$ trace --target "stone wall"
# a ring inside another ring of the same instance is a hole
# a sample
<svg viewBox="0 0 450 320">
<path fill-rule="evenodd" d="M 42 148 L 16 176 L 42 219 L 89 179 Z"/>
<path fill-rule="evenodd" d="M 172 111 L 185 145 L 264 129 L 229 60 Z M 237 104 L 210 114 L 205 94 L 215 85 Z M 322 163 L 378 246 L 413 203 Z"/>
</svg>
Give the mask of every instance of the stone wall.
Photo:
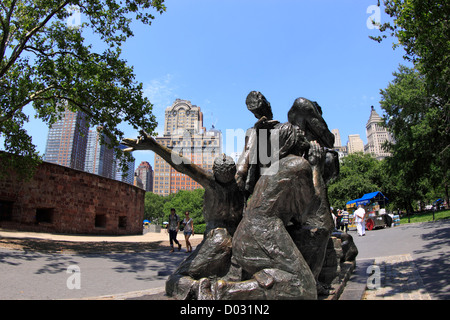
<svg viewBox="0 0 450 320">
<path fill-rule="evenodd" d="M 142 234 L 143 230 L 144 202 L 145 190 L 136 187 L 128 184 L 96 175 L 49 163 L 44 162 L 38 168 L 36 173 L 30 181 L 20 181 L 14 172 L 0 179 L 0 227 L 7 229 L 62 233 L 111 235 Z"/>
</svg>

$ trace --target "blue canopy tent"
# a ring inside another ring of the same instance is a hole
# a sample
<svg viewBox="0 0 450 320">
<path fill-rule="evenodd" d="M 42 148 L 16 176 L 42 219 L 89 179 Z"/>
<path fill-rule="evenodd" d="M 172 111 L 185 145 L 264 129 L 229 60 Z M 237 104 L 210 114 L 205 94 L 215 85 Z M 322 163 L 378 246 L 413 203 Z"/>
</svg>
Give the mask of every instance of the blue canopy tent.
<svg viewBox="0 0 450 320">
<path fill-rule="evenodd" d="M 350 205 L 354 204 L 357 206 L 362 205 L 366 205 L 372 202 L 376 202 L 386 204 L 389 200 L 379 191 L 378 191 L 370 193 L 364 194 L 361 198 L 348 201 L 345 205 Z"/>
<path fill-rule="evenodd" d="M 389 200 L 379 191 L 365 194 L 360 198 L 349 201 L 346 205 L 349 207 L 353 207 L 354 204 L 356 206 L 363 205 L 365 206 L 377 202 L 380 206 L 385 206 Z M 369 214 L 369 218 L 366 219 L 366 229 L 371 230 L 375 227 L 383 227 L 386 225 L 391 225 L 391 221 L 390 223 L 385 222 L 387 218 L 388 220 L 388 215 L 378 216 L 374 213 L 371 214 L 373 215 Z"/>
</svg>

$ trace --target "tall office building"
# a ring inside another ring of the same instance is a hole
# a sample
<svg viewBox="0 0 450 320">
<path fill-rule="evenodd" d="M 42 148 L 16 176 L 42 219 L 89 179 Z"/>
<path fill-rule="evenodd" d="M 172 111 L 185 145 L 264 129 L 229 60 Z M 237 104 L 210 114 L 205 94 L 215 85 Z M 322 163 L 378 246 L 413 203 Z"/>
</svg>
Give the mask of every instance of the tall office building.
<svg viewBox="0 0 450 320">
<path fill-rule="evenodd" d="M 183 135 L 186 130 L 190 133 L 198 133 L 205 130 L 203 126 L 203 114 L 199 106 L 192 105 L 190 101 L 180 99 L 176 99 L 172 106 L 166 108 L 165 112 L 164 131 L 164 136 L 179 135 Z"/>
<path fill-rule="evenodd" d="M 368 121 L 366 125 L 366 134 L 368 143 L 364 146 L 364 152 L 372 154 L 377 160 L 381 160 L 392 154 L 384 151 L 382 145 L 387 141 L 392 142 L 393 138 L 386 128 L 381 125 L 382 119 L 375 110 L 373 106 L 371 108 L 371 113 Z"/>
<path fill-rule="evenodd" d="M 178 153 L 182 153 L 184 157 L 208 170 L 212 171 L 213 159 L 222 153 L 222 133 L 218 130 L 212 129 L 207 131 L 203 126 L 203 116 L 200 107 L 191 104 L 191 102 L 186 100 L 176 99 L 172 106 L 166 108 L 165 117 L 164 136 L 155 138 L 159 143 L 173 150 Z M 199 184 L 189 177 L 180 173 L 173 168 L 159 156 L 155 153 L 154 171 L 153 192 L 157 194 L 164 195 L 177 192 L 179 190 L 190 190 L 201 188 Z"/>
<path fill-rule="evenodd" d="M 121 181 L 130 184 L 134 185 L 135 160 L 131 161 L 127 163 L 128 169 L 127 171 L 123 171 L 119 162 L 116 158 L 114 158 L 114 162 L 115 180 Z M 119 144 L 119 148 L 123 149 L 127 148 L 125 145 Z"/>
<path fill-rule="evenodd" d="M 92 173 L 113 179 L 115 178 L 114 154 L 114 150 L 110 148 L 105 145 L 100 143 L 100 137 L 101 133 L 97 130 L 89 130 L 89 133 L 87 142 L 87 146 L 84 171 Z M 104 139 L 108 139 L 108 138 L 104 136 Z"/>
<path fill-rule="evenodd" d="M 88 126 L 86 116 L 81 112 L 73 112 L 67 109 L 63 113 L 61 119 L 54 123 L 49 129 L 44 160 L 45 161 L 61 165 L 80 170 L 84 170 L 86 150 L 88 134 Z"/>
<path fill-rule="evenodd" d="M 333 134 L 335 138 L 334 142 L 334 146 L 332 147 L 340 147 L 342 146 L 341 141 L 341 139 L 339 129 L 332 129 L 331 131 Z"/>
<path fill-rule="evenodd" d="M 151 165 L 146 161 L 142 161 L 135 171 L 135 176 L 139 178 L 141 181 L 143 185 L 143 189 L 144 189 L 149 192 L 153 192 L 153 170 Z"/>
<path fill-rule="evenodd" d="M 332 129 L 331 131 L 335 137 L 335 141 L 333 147 L 333 149 L 337 151 L 339 155 L 339 159 L 343 159 L 347 154 L 347 146 L 343 146 L 341 140 L 339 129 Z"/>
<path fill-rule="evenodd" d="M 348 140 L 347 147 L 348 154 L 350 154 L 358 152 L 364 152 L 364 144 L 359 134 L 352 134 L 348 136 Z"/>
</svg>

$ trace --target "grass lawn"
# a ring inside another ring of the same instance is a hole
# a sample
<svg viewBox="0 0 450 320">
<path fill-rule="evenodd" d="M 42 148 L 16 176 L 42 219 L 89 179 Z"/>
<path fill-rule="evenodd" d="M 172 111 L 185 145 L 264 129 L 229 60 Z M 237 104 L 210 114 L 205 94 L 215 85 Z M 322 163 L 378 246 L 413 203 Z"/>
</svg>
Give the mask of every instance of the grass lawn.
<svg viewBox="0 0 450 320">
<path fill-rule="evenodd" d="M 427 212 L 425 213 L 421 213 L 415 214 L 410 216 L 410 223 L 424 222 L 433 221 L 433 213 L 431 212 Z M 435 220 L 445 219 L 450 218 L 450 210 L 445 210 L 441 211 L 435 212 Z M 403 216 L 400 220 L 400 224 L 407 224 L 408 222 L 408 216 Z"/>
</svg>

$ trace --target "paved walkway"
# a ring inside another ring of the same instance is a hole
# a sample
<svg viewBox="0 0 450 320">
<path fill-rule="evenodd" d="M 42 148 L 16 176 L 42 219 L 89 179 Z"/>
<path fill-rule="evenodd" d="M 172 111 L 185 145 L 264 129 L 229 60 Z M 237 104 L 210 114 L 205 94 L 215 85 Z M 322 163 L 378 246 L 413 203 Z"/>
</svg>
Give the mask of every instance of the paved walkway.
<svg viewBox="0 0 450 320">
<path fill-rule="evenodd" d="M 96 235 L 86 235 L 58 234 L 34 232 L 29 232 L 6 230 L 0 228 L 0 237 L 9 238 L 34 239 L 54 240 L 61 241 L 88 242 L 100 242 L 104 241 L 109 242 L 143 242 L 166 241 L 170 240 L 167 231 L 162 229 L 160 233 L 148 232 L 142 235 L 125 235 L 121 236 L 115 235 L 108 236 Z M 178 236 L 178 239 L 185 239 L 181 231 Z M 202 237 L 202 235 L 196 235 L 193 237 Z"/>
<path fill-rule="evenodd" d="M 368 286 L 362 298 L 364 300 L 431 300 L 431 297 L 426 290 L 421 277 L 410 254 L 374 258 L 374 263 L 369 270 L 367 285 Z"/>
<path fill-rule="evenodd" d="M 450 296 L 450 277 L 448 272 L 450 265 L 450 219 L 440 221 L 401 225 L 397 227 L 375 230 L 367 232 L 365 237 L 358 237 L 355 232 L 350 232 L 359 250 L 355 271 L 350 278 L 340 298 L 342 300 L 448 300 Z"/>
<path fill-rule="evenodd" d="M 427 240 L 423 248 L 443 250 L 448 253 L 448 248 L 441 238 L 446 238 L 445 242 L 448 244 L 448 238 L 444 237 L 447 233 L 449 223 L 447 221 L 440 224 L 441 228 L 437 229 L 438 224 L 432 224 L 416 226 L 406 226 L 398 229 L 374 231 L 361 239 L 355 239 L 359 249 L 364 248 L 366 255 L 357 260 L 356 268 L 339 300 L 427 300 L 436 299 L 433 292 L 427 292 L 424 282 L 414 261 L 417 257 L 418 252 L 422 247 L 414 243 L 414 250 L 401 249 L 416 254 L 413 259 L 412 253 L 387 252 L 388 245 L 382 245 L 383 240 L 392 243 L 402 243 L 406 246 L 419 238 Z M 169 239 L 164 230 L 160 233 L 147 233 L 143 235 L 129 236 L 114 236 L 66 235 L 9 231 L 0 229 L 0 237 L 29 238 L 51 239 L 69 241 L 91 241 L 140 242 L 163 241 Z M 137 291 L 116 295 L 97 297 L 97 299 L 161 299 L 162 288 L 154 288 L 149 290 Z M 373 253 L 378 248 L 382 249 L 378 253 L 391 255 L 372 258 L 367 252 Z M 423 230 L 428 231 L 420 237 L 416 236 L 417 230 Z M 433 262 L 442 263 L 442 258 L 446 255 L 438 254 L 439 260 Z M 401 230 L 410 232 L 412 236 L 405 237 Z M 434 291 L 433 287 L 428 286 L 431 279 L 427 279 L 427 289 Z M 401 237 L 403 241 L 388 238 L 391 236 Z M 394 246 L 390 246 L 390 251 L 401 250 Z M 365 246 L 372 244 L 377 244 L 369 250 Z M 422 275 L 427 274 L 421 269 Z M 411 241 L 405 241 L 406 237 Z"/>
</svg>

